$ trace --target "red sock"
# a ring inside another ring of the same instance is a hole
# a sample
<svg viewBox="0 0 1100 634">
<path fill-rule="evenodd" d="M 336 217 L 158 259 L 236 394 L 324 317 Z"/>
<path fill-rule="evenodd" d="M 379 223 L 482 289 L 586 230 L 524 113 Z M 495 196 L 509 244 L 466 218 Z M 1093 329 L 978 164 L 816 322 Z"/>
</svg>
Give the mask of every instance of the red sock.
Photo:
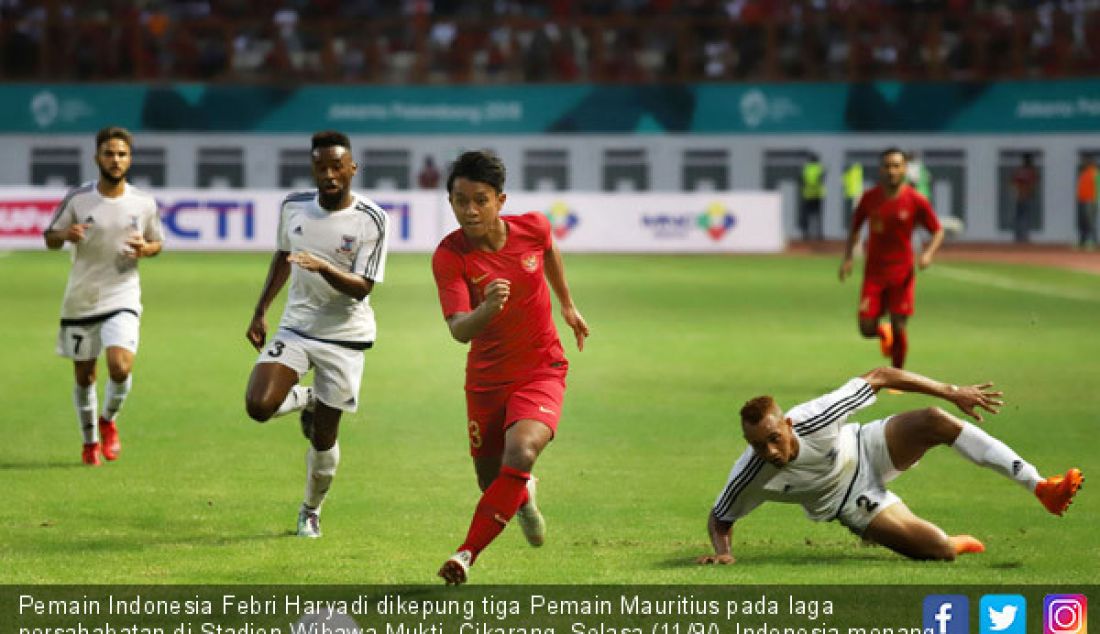
<svg viewBox="0 0 1100 634">
<path fill-rule="evenodd" d="M 475 510 L 466 539 L 458 550 L 469 550 L 475 559 L 482 550 L 497 537 L 527 497 L 526 485 L 531 474 L 502 465 L 499 475 L 484 492 Z"/>
<path fill-rule="evenodd" d="M 893 334 L 894 338 L 892 349 L 892 365 L 896 368 L 902 368 L 904 364 L 907 353 L 908 346 L 907 337 L 907 331 L 904 329 L 895 329 Z"/>
</svg>

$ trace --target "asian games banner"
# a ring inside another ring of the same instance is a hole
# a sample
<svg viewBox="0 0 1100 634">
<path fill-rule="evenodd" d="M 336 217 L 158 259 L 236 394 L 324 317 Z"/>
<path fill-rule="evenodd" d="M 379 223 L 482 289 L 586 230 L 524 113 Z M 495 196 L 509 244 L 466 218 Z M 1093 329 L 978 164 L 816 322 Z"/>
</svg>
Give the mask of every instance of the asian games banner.
<svg viewBox="0 0 1100 634">
<path fill-rule="evenodd" d="M 781 195 L 777 192 L 656 193 L 636 194 L 574 193 L 518 193 L 509 194 L 504 213 L 540 212 L 549 219 L 556 240 L 563 250 L 577 252 L 703 253 L 714 252 L 779 252 L 785 247 L 781 215 Z M 155 191 L 166 236 L 166 249 L 204 251 L 273 251 L 276 246 L 279 207 L 287 192 L 279 190 L 224 190 L 170 189 Z M 395 252 L 431 252 L 446 234 L 458 227 L 448 204 L 442 194 L 377 191 L 366 194 L 386 211 L 390 219 L 390 251 Z M 35 188 L 0 188 L 0 249 L 44 249 L 42 235 L 65 192 Z"/>
</svg>

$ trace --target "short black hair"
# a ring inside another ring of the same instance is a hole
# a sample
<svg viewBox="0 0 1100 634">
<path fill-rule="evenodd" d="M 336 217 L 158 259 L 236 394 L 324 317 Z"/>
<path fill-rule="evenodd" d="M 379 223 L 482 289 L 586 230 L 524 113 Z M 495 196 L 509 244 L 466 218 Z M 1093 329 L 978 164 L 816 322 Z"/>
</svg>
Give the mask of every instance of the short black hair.
<svg viewBox="0 0 1100 634">
<path fill-rule="evenodd" d="M 131 133 L 125 128 L 117 126 L 108 126 L 98 131 L 96 135 L 96 152 L 98 153 L 100 146 L 105 142 L 112 139 L 118 139 L 124 141 L 131 150 L 133 146 Z"/>
<path fill-rule="evenodd" d="M 756 425 L 766 417 L 777 405 L 773 397 L 769 395 L 763 395 L 751 399 L 744 404 L 740 411 L 741 420 L 743 425 Z"/>
<path fill-rule="evenodd" d="M 350 153 L 351 149 L 350 140 L 347 135 L 341 132 L 333 130 L 325 130 L 317 132 L 312 136 L 311 143 L 311 151 L 321 148 L 338 146 L 346 148 Z"/>
<path fill-rule="evenodd" d="M 879 156 L 880 160 L 880 163 L 886 159 L 889 155 L 894 154 L 900 154 L 907 163 L 908 161 L 908 155 L 897 146 L 891 146 L 881 152 Z"/>
<path fill-rule="evenodd" d="M 446 185 L 449 194 L 452 190 L 454 181 L 458 178 L 465 178 L 471 181 L 484 183 L 490 185 L 499 193 L 503 190 L 506 177 L 506 169 L 502 161 L 496 156 L 487 150 L 465 152 L 452 164 Z"/>
</svg>

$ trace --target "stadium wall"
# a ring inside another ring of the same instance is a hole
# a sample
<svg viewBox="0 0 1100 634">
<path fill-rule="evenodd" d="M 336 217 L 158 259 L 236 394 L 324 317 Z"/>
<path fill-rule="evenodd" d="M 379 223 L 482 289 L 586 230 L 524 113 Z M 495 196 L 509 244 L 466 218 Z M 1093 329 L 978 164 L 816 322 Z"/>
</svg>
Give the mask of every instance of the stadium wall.
<svg viewBox="0 0 1100 634">
<path fill-rule="evenodd" d="M 851 161 L 861 161 L 868 186 L 876 173 L 877 153 L 888 145 L 919 151 L 934 175 L 932 201 L 941 215 L 957 216 L 966 222 L 961 240 L 999 242 L 1012 240 L 1011 171 L 1025 151 L 1034 154 L 1040 174 L 1036 243 L 1071 243 L 1075 238 L 1075 178 L 1083 155 L 1100 154 L 1100 134 L 1056 135 L 931 135 L 897 134 L 817 135 L 648 135 L 430 136 L 352 136 L 360 171 L 354 187 L 369 195 L 381 191 L 416 189 L 417 173 L 428 156 L 444 171 L 446 162 L 465 149 L 490 148 L 509 165 L 509 192 L 689 192 L 774 190 L 781 192 L 784 235 L 797 237 L 798 177 L 806 151 L 819 153 L 826 169 L 827 195 L 823 217 L 825 237 L 839 239 L 845 235 L 846 207 L 839 176 Z M 311 187 L 306 135 L 177 134 L 147 133 L 138 135 L 132 181 L 153 191 L 166 187 L 226 190 L 226 196 L 236 189 L 298 189 Z M 5 135 L 5 161 L 0 162 L 0 185 L 17 186 L 32 184 L 61 193 L 67 187 L 96 177 L 91 134 L 46 136 Z"/>
<path fill-rule="evenodd" d="M 207 85 L 147 85 L 11 84 L 0 86 L 0 129 L 7 159 L 0 163 L 0 185 L 37 185 L 59 190 L 95 176 L 90 137 L 103 124 L 125 124 L 137 134 L 133 181 L 148 188 L 287 189 L 310 187 L 306 138 L 315 129 L 333 127 L 350 132 L 361 169 L 355 187 L 366 192 L 415 190 L 425 158 L 432 157 L 440 171 L 463 149 L 490 148 L 510 166 L 509 192 L 699 192 L 764 189 L 781 191 L 784 234 L 797 237 L 798 174 L 809 151 L 819 155 L 827 170 L 824 235 L 837 240 L 845 235 L 847 207 L 839 177 L 852 162 L 862 163 L 868 186 L 875 178 L 878 151 L 891 144 L 918 153 L 933 175 L 932 201 L 941 215 L 957 216 L 966 223 L 961 239 L 987 242 L 1010 241 L 1014 210 L 1010 175 L 1026 153 L 1034 157 L 1040 177 L 1033 240 L 1065 244 L 1075 239 L 1075 178 L 1083 157 L 1100 153 L 1100 80 L 1061 81 L 976 83 L 754 84 L 705 84 L 678 86 L 600 86 L 438 87 L 316 86 L 289 88 Z"/>
</svg>

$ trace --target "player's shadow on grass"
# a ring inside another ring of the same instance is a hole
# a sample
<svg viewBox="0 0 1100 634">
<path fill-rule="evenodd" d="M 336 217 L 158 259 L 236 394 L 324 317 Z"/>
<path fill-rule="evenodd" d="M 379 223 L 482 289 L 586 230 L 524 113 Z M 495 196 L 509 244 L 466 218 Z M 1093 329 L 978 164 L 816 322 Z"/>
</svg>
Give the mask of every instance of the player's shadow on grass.
<svg viewBox="0 0 1100 634">
<path fill-rule="evenodd" d="M 738 555 L 734 567 L 741 565 L 770 564 L 779 563 L 791 565 L 808 565 L 819 566 L 823 564 L 830 564 L 834 565 L 846 562 L 867 562 L 874 561 L 879 562 L 892 559 L 890 552 L 885 550 L 862 549 L 854 552 L 808 552 L 797 554 L 789 554 L 767 555 L 760 554 Z M 667 558 L 656 563 L 654 568 L 667 570 L 714 567 L 724 567 L 711 564 L 701 564 L 695 563 L 699 553 Z"/>
<path fill-rule="evenodd" d="M 0 462 L 0 471 L 8 471 L 6 470 L 19 471 L 51 470 L 58 469 L 88 469 L 88 466 L 81 463 L 68 461 L 64 462 L 52 462 L 29 461 L 25 462 Z"/>
</svg>

